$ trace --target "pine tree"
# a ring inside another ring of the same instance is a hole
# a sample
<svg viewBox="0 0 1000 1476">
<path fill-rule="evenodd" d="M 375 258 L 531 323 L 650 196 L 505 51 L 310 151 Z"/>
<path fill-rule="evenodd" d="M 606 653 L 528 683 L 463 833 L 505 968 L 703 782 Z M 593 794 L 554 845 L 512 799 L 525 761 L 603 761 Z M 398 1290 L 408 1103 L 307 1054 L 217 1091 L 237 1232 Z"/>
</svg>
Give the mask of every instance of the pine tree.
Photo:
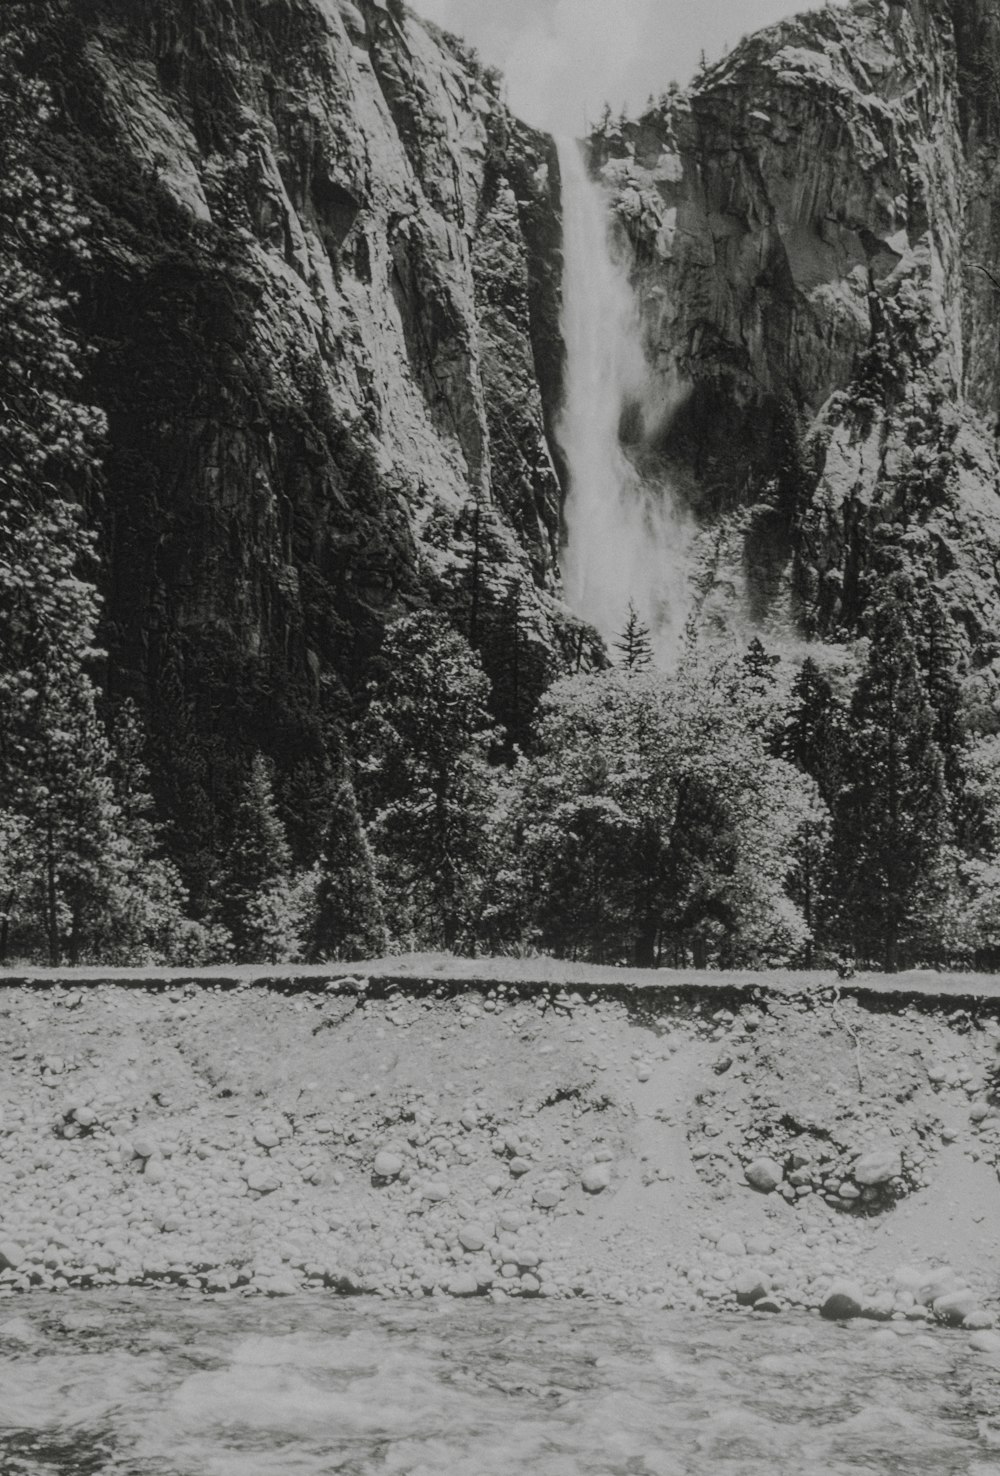
<svg viewBox="0 0 1000 1476">
<path fill-rule="evenodd" d="M 320 863 L 315 912 L 310 940 L 310 955 L 319 960 L 368 958 L 384 953 L 387 943 L 386 926 L 376 877 L 375 860 L 364 830 L 351 781 L 345 777 L 336 787 L 332 796 Z"/>
<path fill-rule="evenodd" d="M 413 933 L 426 946 L 454 947 L 470 920 L 494 787 L 488 760 L 498 736 L 489 714 L 490 684 L 469 645 L 440 615 L 427 611 L 402 618 L 389 630 L 382 653 L 382 675 L 360 733 L 359 791 L 371 841 L 381 861 L 387 905 L 392 904 L 391 922 L 396 936 Z"/>
<path fill-rule="evenodd" d="M 231 934 L 237 958 L 248 962 L 261 958 L 267 942 L 261 916 L 276 893 L 284 890 L 292 880 L 292 856 L 285 829 L 277 808 L 270 764 L 258 751 L 253 756 L 236 805 L 231 839 L 217 888 L 216 903 L 218 918 Z"/>
<path fill-rule="evenodd" d="M 742 659 L 742 663 L 753 687 L 763 693 L 773 688 L 776 681 L 775 669 L 780 663 L 780 656 L 768 654 L 759 637 L 753 637 Z"/>
<path fill-rule="evenodd" d="M 950 838 L 943 758 L 935 737 L 935 715 L 923 682 L 910 621 L 914 591 L 905 576 L 896 574 L 887 579 L 874 598 L 869 621 L 871 644 L 868 661 L 851 704 L 847 767 L 850 778 L 835 811 L 834 847 L 841 936 L 857 956 L 878 960 L 887 971 L 895 971 L 908 948 L 913 951 L 943 849 Z"/>
<path fill-rule="evenodd" d="M 629 600 L 626 623 L 620 635 L 613 643 L 616 650 L 621 653 L 621 663 L 628 671 L 641 671 L 651 667 L 653 660 L 653 650 L 649 627 L 640 618 L 633 601 Z"/>
<path fill-rule="evenodd" d="M 776 743 L 777 754 L 794 764 L 814 779 L 825 804 L 832 809 L 837 800 L 845 779 L 845 750 L 848 715 L 845 706 L 835 698 L 832 686 L 811 657 L 806 657 L 792 688 L 790 709 Z"/>
</svg>

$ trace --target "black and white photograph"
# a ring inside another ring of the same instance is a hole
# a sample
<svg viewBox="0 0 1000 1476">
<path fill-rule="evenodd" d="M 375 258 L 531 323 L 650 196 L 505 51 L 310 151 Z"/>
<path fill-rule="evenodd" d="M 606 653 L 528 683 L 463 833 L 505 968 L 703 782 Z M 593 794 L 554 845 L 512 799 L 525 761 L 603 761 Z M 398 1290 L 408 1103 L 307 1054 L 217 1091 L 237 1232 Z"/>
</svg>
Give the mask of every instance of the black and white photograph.
<svg viewBox="0 0 1000 1476">
<path fill-rule="evenodd" d="M 703 0 L 0 0 L 0 1476 L 1000 1476 L 1000 0 Z"/>
</svg>

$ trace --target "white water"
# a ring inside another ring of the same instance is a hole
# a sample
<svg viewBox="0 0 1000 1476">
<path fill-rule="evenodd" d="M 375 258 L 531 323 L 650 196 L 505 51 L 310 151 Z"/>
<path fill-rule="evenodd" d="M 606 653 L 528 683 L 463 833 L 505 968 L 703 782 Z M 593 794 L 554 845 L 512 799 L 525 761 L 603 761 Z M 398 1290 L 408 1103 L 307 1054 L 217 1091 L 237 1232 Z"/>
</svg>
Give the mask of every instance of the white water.
<svg viewBox="0 0 1000 1476">
<path fill-rule="evenodd" d="M 685 518 L 665 480 L 643 477 L 621 443 L 620 426 L 626 409 L 641 428 L 639 444 L 663 425 L 670 409 L 661 380 L 655 376 L 645 356 L 640 310 L 629 277 L 628 248 L 615 239 L 603 189 L 590 179 L 577 142 L 564 139 L 558 144 L 563 196 L 564 267 L 562 327 L 567 357 L 565 400 L 556 433 L 568 465 L 569 486 L 565 509 L 567 535 L 562 568 L 567 603 L 611 641 L 623 630 L 630 600 L 651 631 L 659 664 L 669 664 L 687 614 Z"/>
<path fill-rule="evenodd" d="M 805 1476 L 998 1476 L 995 1401 L 996 1356 L 971 1350 L 966 1333 L 928 1332 L 917 1323 L 832 1325 L 818 1319 L 686 1317 L 579 1302 L 457 1305 L 445 1299 L 393 1304 L 319 1296 L 275 1302 L 123 1295 L 32 1297 L 0 1303 L 0 1470 L 7 1476 L 384 1476 Z"/>
</svg>

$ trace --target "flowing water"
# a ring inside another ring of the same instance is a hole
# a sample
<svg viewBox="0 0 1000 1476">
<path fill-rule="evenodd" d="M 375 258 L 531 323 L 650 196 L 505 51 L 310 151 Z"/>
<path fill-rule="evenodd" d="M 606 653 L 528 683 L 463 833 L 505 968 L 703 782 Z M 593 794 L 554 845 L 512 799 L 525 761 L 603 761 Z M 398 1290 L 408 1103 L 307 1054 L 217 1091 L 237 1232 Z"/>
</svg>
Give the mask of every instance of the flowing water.
<svg viewBox="0 0 1000 1476">
<path fill-rule="evenodd" d="M 569 472 L 563 575 L 568 604 L 611 641 L 625 626 L 630 600 L 651 631 L 658 657 L 665 665 L 679 638 L 687 609 L 685 520 L 666 480 L 639 469 L 643 453 L 670 413 L 663 380 L 652 372 L 644 350 L 640 307 L 630 281 L 629 247 L 611 227 L 606 194 L 590 177 L 576 141 L 563 139 L 558 146 L 562 187 L 564 268 L 562 328 L 566 351 L 564 404 L 557 432 Z"/>
<path fill-rule="evenodd" d="M 0 1471 L 9 1476 L 370 1476 L 620 1476 L 836 1476 L 856 1473 L 1000 1476 L 1000 1432 L 990 1422 L 996 1374 L 961 1334 L 928 1333 L 912 1324 L 835 1326 L 815 1320 L 692 1318 L 582 1303 L 509 1306 L 431 1300 L 414 1305 L 316 1297 L 277 1302 L 185 1300 L 160 1293 L 49 1297 L 0 1304 Z"/>
</svg>

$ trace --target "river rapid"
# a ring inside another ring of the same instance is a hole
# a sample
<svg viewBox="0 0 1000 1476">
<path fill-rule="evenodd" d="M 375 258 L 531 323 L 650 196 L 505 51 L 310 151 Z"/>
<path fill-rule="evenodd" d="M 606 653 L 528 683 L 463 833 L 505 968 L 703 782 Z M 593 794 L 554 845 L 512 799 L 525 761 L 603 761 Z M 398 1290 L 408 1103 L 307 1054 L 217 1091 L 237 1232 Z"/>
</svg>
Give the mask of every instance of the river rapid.
<svg viewBox="0 0 1000 1476">
<path fill-rule="evenodd" d="M 1000 1476 L 1000 1424 L 995 1424 L 996 1358 L 970 1348 L 968 1336 L 903 1323 L 838 1325 L 770 1317 L 689 1317 L 584 1303 L 505 1307 L 433 1299 L 409 1306 L 366 1299 L 213 1300 L 128 1292 L 9 1300 L 0 1306 L 0 1471 L 9 1476 L 383 1476 L 524 1476 L 764 1476 L 837 1476 L 860 1472 Z"/>
</svg>

